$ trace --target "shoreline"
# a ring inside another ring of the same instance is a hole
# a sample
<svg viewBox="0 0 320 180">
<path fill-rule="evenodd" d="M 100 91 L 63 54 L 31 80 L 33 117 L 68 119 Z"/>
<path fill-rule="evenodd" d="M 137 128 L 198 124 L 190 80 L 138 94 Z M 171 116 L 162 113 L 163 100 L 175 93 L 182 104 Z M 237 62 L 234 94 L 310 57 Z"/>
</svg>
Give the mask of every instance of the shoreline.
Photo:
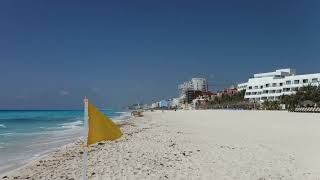
<svg viewBox="0 0 320 180">
<path fill-rule="evenodd" d="M 2 173 L 0 173 L 0 179 L 28 179 L 32 178 L 28 175 L 24 176 L 26 177 L 21 177 L 21 173 L 22 171 L 22 175 L 26 169 L 30 168 L 32 169 L 36 167 L 39 167 L 39 162 L 46 162 L 47 160 L 65 153 L 76 151 L 82 152 L 83 137 L 79 137 L 76 141 L 77 142 L 72 142 L 56 148 L 50 150 L 42 155 L 39 156 L 31 159 L 22 165 L 18 167 Z M 132 118 L 118 119 L 116 121 L 116 125 L 117 123 L 120 127 L 124 127 L 133 122 L 131 122 L 134 118 L 130 117 Z M 109 143 L 107 142 L 102 142 L 95 145 L 94 145 L 89 149 L 88 153 L 94 148 L 100 144 L 103 143 Z M 80 160 L 82 159 L 82 155 L 80 152 Z M 81 168 L 82 166 L 82 161 L 81 163 Z M 59 177 L 62 179 L 64 178 Z"/>
<path fill-rule="evenodd" d="M 78 132 L 76 133 L 72 134 L 67 134 L 68 136 L 72 138 L 72 140 L 64 140 L 57 144 L 57 146 L 53 147 L 49 147 L 33 154 L 33 155 L 28 158 L 27 158 L 13 162 L 7 161 L 11 163 L 10 164 L 3 168 L 1 166 L 0 175 L 1 178 L 1 175 L 15 170 L 23 167 L 27 165 L 31 162 L 36 160 L 47 155 L 56 151 L 58 151 L 65 146 L 67 146 L 74 143 L 74 141 L 78 141 L 81 140 L 82 136 L 79 136 Z M 72 136 L 69 136 L 70 135 Z"/>
<path fill-rule="evenodd" d="M 32 164 L 37 161 L 47 157 L 54 153 L 58 152 L 69 147 L 74 147 L 78 145 L 79 144 L 83 143 L 83 137 L 81 132 L 79 137 L 78 135 L 72 138 L 75 140 L 69 140 L 74 142 L 70 142 L 64 141 L 66 142 L 62 143 L 56 147 L 52 147 L 35 154 L 31 157 L 24 160 L 20 160 L 2 168 L 1 169 L 0 174 L 0 178 L 4 176 L 12 175 L 14 173 Z M 125 123 L 126 121 L 130 121 L 132 118 L 128 116 L 128 112 L 123 112 L 121 116 L 113 118 L 117 124 Z M 69 128 L 67 131 L 70 130 Z"/>
<path fill-rule="evenodd" d="M 124 136 L 115 141 L 102 142 L 90 147 L 88 154 L 88 179 L 104 179 L 112 177 L 114 179 L 251 179 L 320 179 L 320 173 L 318 169 L 320 163 L 320 146 L 317 142 L 320 132 L 316 130 L 320 125 L 320 114 L 305 114 L 271 111 L 225 111 L 165 111 L 145 112 L 143 117 L 134 118 L 121 124 Z M 74 146 L 66 147 L 30 163 L 4 179 L 62 179 L 80 179 L 82 163 L 81 144 L 75 144 Z"/>
<path fill-rule="evenodd" d="M 13 167 L 9 170 L 3 171 L 5 172 L 0 173 L 0 177 L 7 176 L 12 176 L 12 174 L 29 166 L 30 165 L 34 164 L 35 162 L 47 157 L 48 156 L 56 152 L 60 151 L 65 148 L 72 146 L 76 146 L 77 142 L 79 142 L 82 141 L 83 137 L 79 137 L 76 142 L 69 143 L 61 146 L 59 147 L 54 148 L 45 152 L 44 152 L 40 155 L 29 159 L 24 162 L 16 167 Z"/>
<path fill-rule="evenodd" d="M 34 158 L 23 165 L 9 171 L 0 174 L 0 176 L 3 179 L 30 179 L 29 175 L 23 178 L 19 175 L 18 175 L 20 172 L 21 170 L 22 172 L 26 169 L 31 167 L 38 166 L 37 164 L 45 159 L 52 157 L 50 156 L 55 156 L 55 154 L 59 153 L 68 149 L 71 149 L 77 146 L 81 142 L 78 140 L 79 142 L 71 143 L 64 145 L 46 153 L 36 158 Z"/>
</svg>

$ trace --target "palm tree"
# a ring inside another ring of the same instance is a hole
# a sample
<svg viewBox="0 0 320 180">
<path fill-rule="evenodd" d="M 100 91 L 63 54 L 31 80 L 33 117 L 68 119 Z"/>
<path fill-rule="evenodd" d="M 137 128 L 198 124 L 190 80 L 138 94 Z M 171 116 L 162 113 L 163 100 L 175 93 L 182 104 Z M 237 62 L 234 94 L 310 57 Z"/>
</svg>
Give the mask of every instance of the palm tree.
<svg viewBox="0 0 320 180">
<path fill-rule="evenodd" d="M 318 87 L 309 85 L 307 86 L 301 87 L 295 94 L 291 95 L 286 95 L 281 97 L 281 102 L 287 106 L 288 110 L 292 111 L 297 107 L 303 102 L 306 101 L 310 101 L 314 102 L 319 105 L 320 101 L 320 87 Z"/>
</svg>

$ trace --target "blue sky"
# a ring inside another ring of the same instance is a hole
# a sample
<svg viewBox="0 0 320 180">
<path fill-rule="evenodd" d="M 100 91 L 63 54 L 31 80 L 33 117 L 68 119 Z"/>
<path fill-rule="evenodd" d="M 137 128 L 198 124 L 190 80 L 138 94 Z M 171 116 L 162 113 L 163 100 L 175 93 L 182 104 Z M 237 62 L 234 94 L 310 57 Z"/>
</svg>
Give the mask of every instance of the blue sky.
<svg viewBox="0 0 320 180">
<path fill-rule="evenodd" d="M 244 81 L 254 73 L 289 67 L 296 68 L 299 73 L 307 73 L 320 72 L 320 1 L 315 0 L 301 1 L 290 0 L 232 1 L 125 1 L 54 1 L 32 0 L 27 1 L 1 0 L 0 5 L 0 69 L 1 94 L 0 109 L 60 109 L 81 108 L 82 97 L 87 96 L 95 103 L 102 107 L 120 108 L 125 105 L 138 102 L 147 102 L 177 95 L 177 85 L 194 76 L 209 76 L 214 91 L 225 86 Z"/>
</svg>

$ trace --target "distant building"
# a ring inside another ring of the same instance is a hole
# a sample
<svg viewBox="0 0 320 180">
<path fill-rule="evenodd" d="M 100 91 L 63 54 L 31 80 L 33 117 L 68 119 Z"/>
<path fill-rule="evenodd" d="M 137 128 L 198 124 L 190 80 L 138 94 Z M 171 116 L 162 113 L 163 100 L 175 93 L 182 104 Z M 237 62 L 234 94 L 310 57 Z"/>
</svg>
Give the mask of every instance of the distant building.
<svg viewBox="0 0 320 180">
<path fill-rule="evenodd" d="M 195 99 L 192 100 L 192 108 L 195 109 L 207 109 L 208 105 L 208 102 L 214 100 L 217 96 L 217 94 L 215 93 L 209 92 L 211 91 L 204 92 L 198 91 L 200 92 Z"/>
<path fill-rule="evenodd" d="M 226 95 L 232 96 L 238 93 L 238 91 L 239 93 L 238 88 L 232 87 L 225 89 L 223 93 Z"/>
<path fill-rule="evenodd" d="M 187 100 L 185 100 L 189 103 L 188 104 L 192 103 L 193 100 L 202 95 L 203 92 L 198 90 L 190 90 L 188 91 L 187 92 Z"/>
<path fill-rule="evenodd" d="M 218 91 L 216 96 L 218 97 L 222 97 L 223 95 L 223 91 Z"/>
<path fill-rule="evenodd" d="M 208 100 L 205 99 L 201 97 L 199 97 L 195 99 L 192 101 L 192 109 L 206 109 L 206 108 L 208 104 Z"/>
<path fill-rule="evenodd" d="M 178 108 L 180 107 L 181 99 L 179 98 L 173 98 L 169 99 L 165 99 L 158 102 L 152 103 L 150 106 L 150 108 L 154 109 L 161 108 Z"/>
<path fill-rule="evenodd" d="M 170 102 L 170 106 L 171 108 L 175 108 L 179 107 L 180 101 L 180 99 L 178 98 L 172 98 Z"/>
<path fill-rule="evenodd" d="M 132 110 L 140 109 L 143 108 L 144 105 L 139 103 L 137 104 L 135 104 L 127 106 L 127 109 Z"/>
<path fill-rule="evenodd" d="M 161 100 L 159 103 L 159 107 L 162 108 L 168 108 L 170 106 L 170 102 L 167 100 Z"/>
<path fill-rule="evenodd" d="M 247 86 L 247 83 L 241 83 L 237 85 L 238 92 L 239 91 L 246 90 Z"/>
<path fill-rule="evenodd" d="M 189 90 L 200 91 L 204 91 L 204 92 L 208 91 L 208 84 L 206 79 L 204 78 L 192 78 L 191 81 L 185 82 L 184 83 L 179 85 L 178 88 L 180 90 L 181 94 L 183 94 L 187 91 Z"/>
<path fill-rule="evenodd" d="M 180 92 L 180 99 L 184 99 L 182 101 L 189 104 L 192 103 L 192 99 L 193 100 L 200 95 L 201 95 L 201 92 L 208 92 L 208 84 L 206 79 L 204 78 L 192 78 L 191 81 L 185 82 L 184 83 L 179 85 L 178 87 Z"/>
<path fill-rule="evenodd" d="M 155 109 L 158 108 L 159 108 L 159 102 L 156 102 L 151 104 L 151 108 Z"/>
<path fill-rule="evenodd" d="M 191 90 L 193 90 L 192 85 L 190 81 L 186 82 L 185 82 L 179 85 L 178 88 L 180 92 L 180 95 L 184 95 L 186 91 Z"/>
<path fill-rule="evenodd" d="M 207 92 L 208 90 L 208 84 L 206 79 L 204 78 L 192 78 L 191 81 L 192 90 L 199 91 Z"/>
<path fill-rule="evenodd" d="M 245 99 L 252 101 L 262 102 L 267 100 L 270 101 L 279 100 L 281 95 L 290 95 L 295 93 L 300 88 L 304 86 L 310 85 L 315 86 L 319 86 L 320 77 L 320 73 L 311 74 L 297 75 L 296 74 L 295 70 L 289 69 L 280 69 L 273 72 L 263 73 L 254 74 L 254 77 L 249 79 L 247 83 L 243 83 L 238 85 L 238 89 L 244 88 L 244 85 L 246 91 L 245 95 Z"/>
</svg>

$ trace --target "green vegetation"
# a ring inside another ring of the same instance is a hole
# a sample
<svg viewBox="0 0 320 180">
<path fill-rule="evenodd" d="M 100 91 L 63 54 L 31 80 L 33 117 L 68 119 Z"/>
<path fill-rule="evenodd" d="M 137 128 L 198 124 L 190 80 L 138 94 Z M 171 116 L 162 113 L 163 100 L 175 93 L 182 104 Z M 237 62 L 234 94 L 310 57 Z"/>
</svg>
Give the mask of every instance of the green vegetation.
<svg viewBox="0 0 320 180">
<path fill-rule="evenodd" d="M 268 110 L 280 110 L 280 102 L 276 101 L 264 101 L 262 104 L 262 108 Z"/>
<path fill-rule="evenodd" d="M 250 102 L 244 99 L 245 91 L 242 91 L 232 96 L 224 94 L 220 97 L 216 97 L 214 100 L 208 101 L 208 105 L 204 108 L 215 109 L 256 109 L 277 110 L 281 110 L 281 104 L 285 104 L 287 109 L 290 111 L 294 111 L 298 107 L 305 107 L 320 106 L 320 86 L 313 86 L 309 85 L 299 88 L 295 94 L 289 95 L 285 95 L 280 98 L 280 101 L 266 101 L 261 104 L 257 103 Z"/>
<path fill-rule="evenodd" d="M 320 104 L 320 87 L 308 85 L 299 89 L 296 94 L 290 95 L 286 95 L 281 97 L 281 103 L 285 104 L 288 110 L 291 111 L 292 111 L 297 107 L 303 106 L 303 103 L 307 101 L 312 102 L 318 105 Z"/>
<path fill-rule="evenodd" d="M 215 99 L 208 102 L 208 108 L 211 109 L 254 109 L 256 108 L 256 104 L 252 103 L 249 102 L 244 100 L 245 92 L 244 90 L 243 90 L 234 95 L 230 96 L 231 95 L 224 94 L 220 97 L 216 97 Z"/>
<path fill-rule="evenodd" d="M 244 101 L 245 91 L 243 90 L 232 96 L 225 94 L 224 93 L 221 97 L 217 97 L 214 101 L 211 102 L 214 104 L 222 104 L 229 103 L 240 102 Z"/>
</svg>

